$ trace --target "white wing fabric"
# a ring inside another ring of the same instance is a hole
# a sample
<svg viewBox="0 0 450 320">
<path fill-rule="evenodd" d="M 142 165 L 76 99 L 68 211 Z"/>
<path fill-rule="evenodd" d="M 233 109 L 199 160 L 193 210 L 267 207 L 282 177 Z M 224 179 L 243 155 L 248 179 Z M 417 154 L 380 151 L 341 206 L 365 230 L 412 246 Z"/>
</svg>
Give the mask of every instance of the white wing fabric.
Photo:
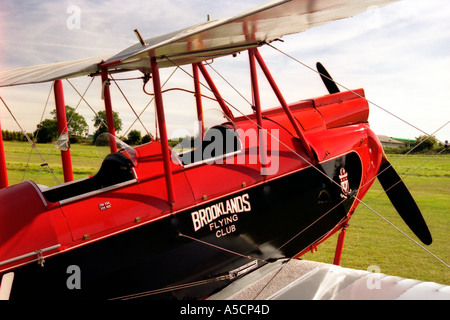
<svg viewBox="0 0 450 320">
<path fill-rule="evenodd" d="M 149 56 L 156 57 L 161 67 L 192 63 L 226 55 L 259 45 L 264 42 L 268 42 L 289 34 L 302 32 L 313 27 L 325 24 L 332 21 L 350 17 L 366 10 L 373 5 L 381 6 L 394 1 L 390 0 L 298 0 L 283 1 L 277 0 L 268 2 L 241 14 L 225 19 L 207 22 L 176 32 L 160 37 L 147 40 L 145 46 L 137 44 L 125 50 L 108 60 L 108 62 L 117 62 L 119 68 L 142 69 L 149 70 Z"/>
<path fill-rule="evenodd" d="M 0 87 L 46 82 L 55 80 L 81 76 L 90 74 L 98 71 L 98 65 L 102 60 L 101 56 L 96 58 L 91 58 L 64 62 L 60 62 L 34 66 L 24 67 L 0 71 Z"/>
<path fill-rule="evenodd" d="M 140 70 L 145 73 L 150 73 L 150 57 L 157 59 L 160 67 L 170 67 L 176 65 L 190 64 L 235 53 L 290 34 L 302 32 L 310 28 L 355 15 L 366 10 L 373 5 L 381 6 L 396 0 L 275 0 L 263 4 L 248 11 L 229 18 L 206 22 L 184 29 L 146 40 L 144 45 L 138 43 L 107 59 L 96 58 L 9 70 L 0 72 L 0 87 L 31 83 L 43 82 L 95 73 L 99 71 L 101 67 L 105 67 L 111 72 L 117 72 L 131 70 Z"/>
</svg>

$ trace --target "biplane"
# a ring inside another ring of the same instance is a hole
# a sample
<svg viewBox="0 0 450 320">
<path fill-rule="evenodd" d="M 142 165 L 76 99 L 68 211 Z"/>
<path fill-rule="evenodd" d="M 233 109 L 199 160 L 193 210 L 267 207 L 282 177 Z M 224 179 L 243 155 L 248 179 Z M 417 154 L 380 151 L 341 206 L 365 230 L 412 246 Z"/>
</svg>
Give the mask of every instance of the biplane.
<svg viewBox="0 0 450 320">
<path fill-rule="evenodd" d="M 46 188 L 28 180 L 8 187 L 4 178 L 0 192 L 0 274 L 2 290 L 12 299 L 203 299 L 220 290 L 248 272 L 281 259 L 299 257 L 347 226 L 349 219 L 375 179 L 379 180 L 397 211 L 422 243 L 431 244 L 432 238 L 420 211 L 408 190 L 385 156 L 380 142 L 368 123 L 369 106 L 363 89 L 341 91 L 324 67 L 318 62 L 317 67 L 329 94 L 288 104 L 258 49 L 281 37 L 363 12 L 370 4 L 383 5 L 391 1 L 336 1 L 276 0 L 230 18 L 204 22 L 192 27 L 144 40 L 137 30 L 138 43 L 111 57 L 94 58 L 7 70 L 0 73 L 1 87 L 54 81 L 55 94 L 60 134 L 66 126 L 61 80 L 73 77 L 100 77 L 108 122 L 109 151 L 96 175 L 78 180 L 71 179 L 70 148 L 61 151 L 65 180 L 62 184 Z M 115 138 L 109 82 L 111 75 L 136 70 L 142 71 L 144 81 L 153 83 L 159 138 L 133 148 Z M 181 152 L 169 146 L 159 69 L 176 66 L 191 66 L 199 133 Z M 252 94 L 252 114 L 237 114 L 221 95 L 206 67 L 205 61 L 238 53 L 248 53 Z M 222 113 L 221 121 L 212 126 L 205 126 L 202 104 L 202 84 L 212 92 Z M 279 106 L 262 110 L 258 80 L 258 66 L 279 101 Z M 336 258 L 338 264 L 343 239 L 340 235 Z M 78 271 L 80 287 L 72 282 Z M 1 174 L 6 178 L 6 169 L 3 163 Z"/>
</svg>

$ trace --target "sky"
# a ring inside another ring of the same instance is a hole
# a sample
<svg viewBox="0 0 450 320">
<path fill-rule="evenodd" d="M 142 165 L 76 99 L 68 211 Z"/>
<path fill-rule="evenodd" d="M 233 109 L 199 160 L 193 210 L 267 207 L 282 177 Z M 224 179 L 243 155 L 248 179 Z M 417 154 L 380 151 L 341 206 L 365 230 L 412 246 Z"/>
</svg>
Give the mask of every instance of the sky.
<svg viewBox="0 0 450 320">
<path fill-rule="evenodd" d="M 401 0 L 381 8 L 371 7 L 357 16 L 314 28 L 302 33 L 283 37 L 284 42 L 273 43 L 277 48 L 313 68 L 317 60 L 323 63 L 336 81 L 348 89 L 364 88 L 367 100 L 371 101 L 369 123 L 376 133 L 393 137 L 413 139 L 425 133 L 434 134 L 441 141 L 450 140 L 450 13 L 450 2 L 445 0 Z M 24 1 L 2 0 L 0 4 L 0 70 L 24 66 L 115 54 L 138 42 L 133 31 L 136 27 L 146 39 L 206 21 L 208 15 L 213 19 L 225 18 L 247 10 L 264 2 L 255 0 L 238 1 L 234 0 L 209 1 L 205 0 L 98 1 L 79 0 L 65 1 Z M 317 73 L 269 47 L 262 47 L 260 51 L 288 102 L 317 97 L 328 94 Z M 25 130 L 32 133 L 42 118 L 50 118 L 50 111 L 54 109 L 53 96 L 46 102 L 50 92 L 51 83 L 0 88 L 0 94 Z M 195 99 L 190 95 L 178 92 L 164 94 L 169 136 L 178 136 L 183 123 L 193 123 L 195 116 Z M 249 100 L 251 96 L 247 54 L 243 53 L 234 58 L 215 59 L 212 66 Z M 93 134 L 93 113 L 74 90 L 71 84 L 81 93 L 85 91 L 92 79 L 85 77 L 64 82 L 65 102 L 85 117 Z M 143 93 L 141 80 L 119 81 L 119 85 L 136 112 L 140 113 L 152 98 Z M 112 86 L 113 106 L 125 123 L 119 135 L 133 129 L 146 133 L 139 123 L 130 128 L 135 118 L 127 102 L 116 87 Z M 217 75 L 210 71 L 223 97 L 244 113 L 252 112 L 248 103 Z M 94 79 L 85 97 L 95 111 L 103 110 L 100 79 Z M 280 105 L 273 94 L 261 78 L 263 110 Z M 193 87 L 193 80 L 178 69 L 167 87 Z M 2 129 L 20 130 L 5 107 L 0 104 L 0 121 Z M 155 132 L 153 103 L 143 113 L 142 120 L 149 132 Z M 160 76 L 163 83 L 174 69 L 163 69 Z M 118 78 L 141 76 L 137 73 L 115 75 Z M 205 101 L 205 109 L 218 107 L 214 102 Z"/>
</svg>

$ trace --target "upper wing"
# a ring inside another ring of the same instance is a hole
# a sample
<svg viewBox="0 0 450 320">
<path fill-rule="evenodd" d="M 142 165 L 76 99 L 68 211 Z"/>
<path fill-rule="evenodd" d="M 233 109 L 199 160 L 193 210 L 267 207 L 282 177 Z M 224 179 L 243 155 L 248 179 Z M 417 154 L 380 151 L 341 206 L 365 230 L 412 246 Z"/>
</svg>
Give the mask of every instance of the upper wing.
<svg viewBox="0 0 450 320">
<path fill-rule="evenodd" d="M 99 68 L 99 63 L 104 59 L 100 57 L 92 58 L 64 62 L 60 62 L 26 67 L 17 68 L 8 70 L 0 71 L 0 87 L 26 84 L 33 83 L 38 83 L 86 75 L 97 72 Z"/>
<path fill-rule="evenodd" d="M 289 34 L 297 33 L 332 21 L 349 17 L 366 10 L 371 4 L 380 6 L 397 0 L 272 0 L 248 11 L 229 18 L 206 22 L 181 30 L 146 40 L 144 45 L 139 43 L 128 48 L 114 56 L 107 59 L 97 58 L 9 70 L 0 72 L 0 87 L 49 81 L 82 75 L 95 73 L 99 71 L 102 66 L 113 72 L 131 70 L 140 70 L 146 73 L 150 73 L 150 57 L 156 58 L 160 67 L 188 64 L 227 55 L 247 49 Z"/>
<path fill-rule="evenodd" d="M 275 0 L 266 3 L 241 14 L 228 18 L 204 23 L 160 37 L 147 40 L 144 46 L 139 43 L 121 52 L 107 61 L 111 64 L 117 63 L 116 68 L 133 69 L 150 69 L 149 56 L 158 58 L 159 67 L 188 64 L 231 54 L 281 37 L 290 34 L 302 32 L 310 28 L 325 24 L 329 22 L 349 17 L 364 11 L 371 5 L 384 5 L 394 0 Z"/>
</svg>

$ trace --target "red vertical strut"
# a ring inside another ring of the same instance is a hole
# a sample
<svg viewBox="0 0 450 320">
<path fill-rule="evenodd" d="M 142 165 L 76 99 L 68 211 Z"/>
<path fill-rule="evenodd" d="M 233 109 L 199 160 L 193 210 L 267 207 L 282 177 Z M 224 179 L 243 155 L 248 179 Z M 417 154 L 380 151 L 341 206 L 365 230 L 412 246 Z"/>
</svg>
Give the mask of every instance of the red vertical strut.
<svg viewBox="0 0 450 320">
<path fill-rule="evenodd" d="M 347 224 L 345 224 L 342 229 L 338 237 L 338 240 L 336 248 L 334 260 L 333 264 L 336 265 L 340 265 L 341 258 L 343 249 L 344 242 L 346 231 Z"/>
<path fill-rule="evenodd" d="M 167 130 L 166 126 L 163 103 L 158 65 L 156 59 L 151 57 L 151 69 L 153 82 L 155 102 L 157 111 L 157 116 L 159 128 L 161 143 L 162 152 L 166 182 L 167 191 L 168 197 L 168 201 L 169 205 L 170 205 L 172 209 L 175 203 L 174 196 L 173 181 L 170 160 L 171 162 L 170 150 L 169 150 Z"/>
<path fill-rule="evenodd" d="M 109 139 L 110 143 L 110 147 L 111 153 L 117 152 L 117 147 L 115 139 L 114 140 L 115 135 L 115 131 L 114 122 L 110 92 L 108 78 L 108 72 L 106 68 L 102 68 L 101 72 L 101 76 L 103 91 L 103 95 L 107 120 L 108 131 L 110 135 Z"/>
<path fill-rule="evenodd" d="M 255 56 L 259 64 L 267 79 L 283 108 L 291 123 L 295 130 L 298 137 L 302 143 L 307 153 L 311 160 L 314 160 L 314 157 L 311 148 L 298 123 L 288 106 L 281 92 L 272 76 L 260 54 L 258 50 L 255 49 Z"/>
<path fill-rule="evenodd" d="M 225 115 L 231 119 L 233 119 L 233 115 L 232 112 L 231 112 L 223 99 L 220 94 L 212 79 L 207 71 L 205 67 L 201 62 L 197 64 L 203 76 L 208 84 L 208 85 L 215 96 Z"/>
<path fill-rule="evenodd" d="M 66 113 L 64 97 L 63 85 L 61 80 L 56 80 L 54 83 L 54 91 L 56 110 L 58 129 L 58 135 L 66 134 L 68 133 Z M 71 158 L 70 147 L 68 147 L 67 150 L 61 150 L 61 156 L 63 169 L 64 179 L 65 182 L 73 181 L 73 175 Z"/>
<path fill-rule="evenodd" d="M 199 138 L 202 139 L 205 131 L 204 126 L 203 111 L 202 102 L 201 91 L 199 75 L 199 69 L 197 64 L 192 64 L 193 70 L 194 83 L 195 93 L 197 112 L 197 117 L 199 124 Z"/>
<path fill-rule="evenodd" d="M 3 140 L 1 130 L 1 123 L 0 125 L 0 189 L 8 187 L 8 179 L 7 172 L 5 155 L 4 150 Z"/>
<path fill-rule="evenodd" d="M 248 50 L 249 56 L 251 76 L 251 80 L 253 96 L 255 110 L 258 128 L 257 129 L 259 134 L 258 135 L 259 148 L 258 149 L 259 157 L 261 164 L 262 168 L 264 168 L 266 164 L 266 155 L 265 144 L 266 142 L 263 134 L 261 105 L 260 101 L 259 88 L 257 74 L 255 59 L 255 53 L 257 49 L 253 48 Z M 261 171 L 263 174 L 264 170 Z"/>
</svg>

